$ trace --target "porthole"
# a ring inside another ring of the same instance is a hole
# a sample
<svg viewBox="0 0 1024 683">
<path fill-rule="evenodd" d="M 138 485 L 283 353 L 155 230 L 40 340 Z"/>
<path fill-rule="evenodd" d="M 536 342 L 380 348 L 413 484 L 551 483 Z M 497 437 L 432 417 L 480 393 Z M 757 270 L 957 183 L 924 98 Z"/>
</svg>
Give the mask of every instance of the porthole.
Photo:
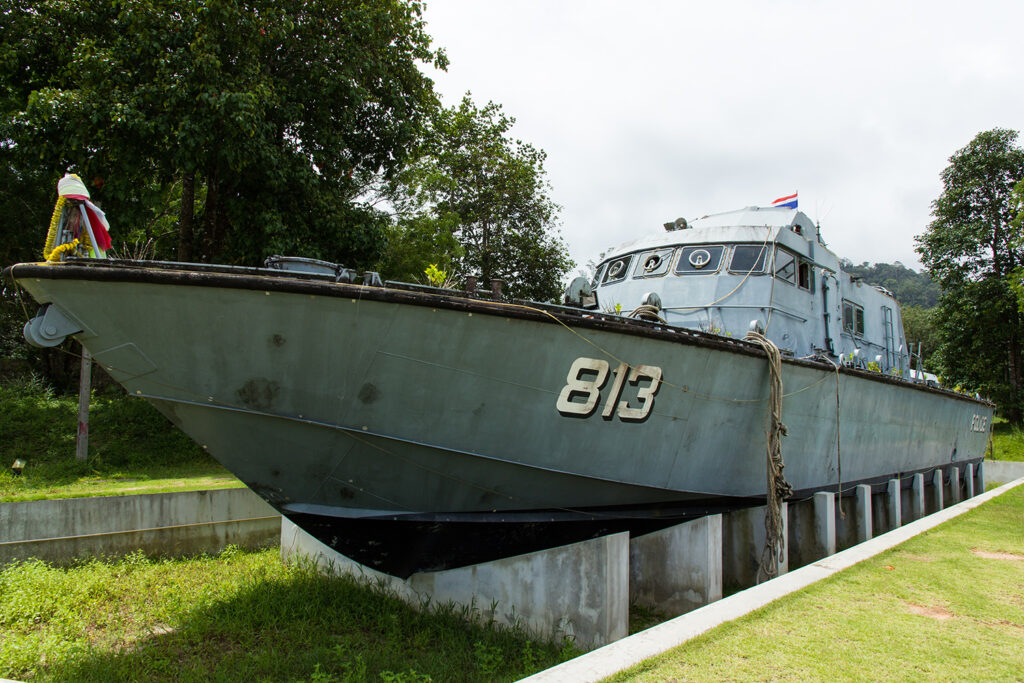
<svg viewBox="0 0 1024 683">
<path fill-rule="evenodd" d="M 689 254 L 688 261 L 696 269 L 702 269 L 710 263 L 711 259 L 711 255 L 707 249 L 696 249 Z"/>
</svg>

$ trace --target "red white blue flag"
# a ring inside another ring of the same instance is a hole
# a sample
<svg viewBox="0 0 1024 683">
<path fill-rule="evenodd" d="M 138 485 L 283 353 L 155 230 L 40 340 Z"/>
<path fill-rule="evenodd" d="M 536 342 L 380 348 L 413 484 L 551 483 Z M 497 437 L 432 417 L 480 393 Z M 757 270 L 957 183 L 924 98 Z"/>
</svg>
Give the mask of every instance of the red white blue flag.
<svg viewBox="0 0 1024 683">
<path fill-rule="evenodd" d="M 789 208 L 796 209 L 798 205 L 798 193 L 795 192 L 791 195 L 780 197 L 772 202 L 772 207 L 783 208 Z"/>
</svg>

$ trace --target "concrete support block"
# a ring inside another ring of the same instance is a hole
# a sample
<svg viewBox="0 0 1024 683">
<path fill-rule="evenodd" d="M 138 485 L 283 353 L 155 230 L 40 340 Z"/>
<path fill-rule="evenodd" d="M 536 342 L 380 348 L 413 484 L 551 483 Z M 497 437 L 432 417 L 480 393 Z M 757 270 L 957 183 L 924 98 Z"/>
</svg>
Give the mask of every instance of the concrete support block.
<svg viewBox="0 0 1024 683">
<path fill-rule="evenodd" d="M 952 466 L 950 469 L 950 504 L 953 505 L 960 502 L 962 498 L 961 492 L 960 475 L 960 469 L 956 466 Z"/>
<path fill-rule="evenodd" d="M 654 609 L 672 618 L 720 599 L 722 595 L 722 515 L 710 515 L 692 521 L 630 539 L 629 546 L 629 601 Z"/>
<path fill-rule="evenodd" d="M 817 560 L 835 554 L 837 546 L 835 493 L 829 492 L 818 492 L 809 500 L 789 503 L 789 535 L 788 539 L 789 551 L 788 562 L 790 570 L 812 563 Z"/>
<path fill-rule="evenodd" d="M 855 490 L 856 492 L 856 514 L 857 542 L 861 543 L 871 539 L 873 530 L 872 521 L 872 497 L 871 486 L 867 485 L 858 485 Z"/>
<path fill-rule="evenodd" d="M 367 568 L 340 554 L 304 532 L 286 518 L 282 518 L 281 529 L 282 558 L 287 560 L 296 556 L 308 556 L 326 573 L 357 575 L 392 588 L 399 597 L 418 608 L 428 597 L 431 602 L 452 603 L 476 608 L 478 617 L 506 624 L 520 623 L 542 638 L 555 640 L 571 635 L 578 646 L 588 649 L 605 645 L 627 635 L 629 599 L 629 534 L 624 532 L 555 548 L 456 569 L 415 574 L 404 580 Z"/>
<path fill-rule="evenodd" d="M 931 504 L 929 507 L 930 512 L 936 512 L 944 509 L 944 477 L 941 469 L 938 469 L 933 472 L 931 490 Z"/>
<path fill-rule="evenodd" d="M 837 551 L 845 550 L 857 544 L 857 533 L 856 500 L 852 495 L 836 496 L 836 523 Z"/>
<path fill-rule="evenodd" d="M 978 494 L 984 493 L 986 491 L 985 482 L 985 463 L 982 462 L 978 464 L 976 471 L 976 476 L 975 489 Z"/>
<path fill-rule="evenodd" d="M 915 521 L 923 517 L 926 513 L 925 485 L 923 473 L 918 473 L 913 476 L 913 480 L 911 490 L 910 521 Z"/>
<path fill-rule="evenodd" d="M 766 538 L 765 525 L 766 506 L 730 511 L 723 518 L 723 558 L 722 562 L 723 576 L 723 584 L 726 589 L 744 589 L 757 584 L 760 561 Z M 776 576 L 788 572 L 788 503 L 782 503 L 783 545 L 781 556 L 776 563 Z"/>
<path fill-rule="evenodd" d="M 888 521 L 890 529 L 894 529 L 902 526 L 902 501 L 901 484 L 900 480 L 895 478 L 889 480 L 886 493 Z"/>
<path fill-rule="evenodd" d="M 966 498 L 973 498 L 975 495 L 975 477 L 974 466 L 971 462 L 965 465 L 965 478 Z"/>
</svg>

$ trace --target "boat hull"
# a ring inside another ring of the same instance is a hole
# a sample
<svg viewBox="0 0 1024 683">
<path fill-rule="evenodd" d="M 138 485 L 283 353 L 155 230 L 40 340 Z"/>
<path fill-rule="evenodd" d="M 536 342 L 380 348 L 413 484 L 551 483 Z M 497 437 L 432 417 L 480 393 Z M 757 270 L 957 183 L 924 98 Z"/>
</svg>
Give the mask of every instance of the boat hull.
<svg viewBox="0 0 1024 683">
<path fill-rule="evenodd" d="M 697 514 L 764 500 L 768 362 L 762 350 L 741 341 L 569 311 L 239 271 L 63 264 L 55 266 L 15 266 L 13 276 L 41 303 L 53 302 L 84 328 L 76 337 L 127 391 L 149 400 L 259 495 L 337 550 L 394 575 L 453 566 L 620 530 L 649 531 Z M 992 404 L 870 373 L 791 359 L 783 361 L 786 478 L 800 495 L 855 486 L 983 458 Z"/>
</svg>

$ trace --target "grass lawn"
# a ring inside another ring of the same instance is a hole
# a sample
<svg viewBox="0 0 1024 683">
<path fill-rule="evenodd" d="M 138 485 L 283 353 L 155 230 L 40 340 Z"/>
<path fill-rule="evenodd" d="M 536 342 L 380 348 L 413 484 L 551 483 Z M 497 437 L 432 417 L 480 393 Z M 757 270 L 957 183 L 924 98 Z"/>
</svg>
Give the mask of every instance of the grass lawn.
<svg viewBox="0 0 1024 683">
<path fill-rule="evenodd" d="M 1009 461 L 1024 461 L 1024 429 L 1012 426 L 1002 418 L 994 418 L 992 426 L 992 443 L 993 459 Z"/>
<path fill-rule="evenodd" d="M 276 550 L 245 552 L 230 548 L 219 556 L 180 560 L 150 560 L 138 554 L 113 562 L 90 561 L 64 570 L 36 561 L 0 567 L 0 677 L 37 680 L 82 681 L 451 681 L 514 680 L 580 654 L 567 643 L 552 645 L 533 642 L 520 630 L 471 623 L 466 610 L 434 605 L 418 612 L 386 592 L 348 577 L 325 577 L 303 564 L 283 565 Z"/>
<path fill-rule="evenodd" d="M 614 681 L 807 680 L 1020 680 L 1024 674 L 1024 486 L 1020 486 L 986 504 L 860 564 L 729 623 L 610 679 Z"/>
<path fill-rule="evenodd" d="M 0 501 L 7 501 L 233 487 L 242 484 L 147 403 L 117 390 L 93 394 L 90 411 L 89 459 L 85 462 L 75 461 L 75 443 L 77 428 L 77 396 L 56 396 L 37 381 L 16 379 L 0 385 Z M 10 467 L 17 458 L 26 462 L 22 476 L 14 476 Z"/>
</svg>

